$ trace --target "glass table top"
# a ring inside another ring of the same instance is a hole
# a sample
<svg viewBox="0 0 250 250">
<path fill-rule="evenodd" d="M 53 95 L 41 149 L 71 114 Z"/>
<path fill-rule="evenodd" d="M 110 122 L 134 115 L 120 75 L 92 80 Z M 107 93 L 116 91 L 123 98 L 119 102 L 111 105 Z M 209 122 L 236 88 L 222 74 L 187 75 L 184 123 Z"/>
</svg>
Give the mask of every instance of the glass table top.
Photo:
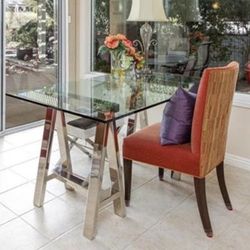
<svg viewBox="0 0 250 250">
<path fill-rule="evenodd" d="M 188 89 L 199 82 L 199 78 L 187 77 L 181 75 L 171 74 L 153 73 L 152 75 L 138 79 L 128 78 L 121 80 L 113 80 L 110 75 L 95 76 L 87 79 L 83 79 L 73 85 L 82 87 L 75 90 L 70 89 L 66 90 L 62 90 L 56 86 L 49 85 L 39 89 L 32 89 L 32 87 L 7 92 L 6 95 L 16 98 L 56 109 L 83 117 L 92 119 L 101 122 L 109 122 L 110 120 L 99 114 L 102 114 L 110 112 L 114 113 L 115 120 L 137 112 L 139 112 L 158 105 L 168 101 L 173 94 L 174 94 L 178 87 L 182 86 L 183 88 Z M 72 86 L 72 83 L 68 82 L 68 86 Z"/>
</svg>

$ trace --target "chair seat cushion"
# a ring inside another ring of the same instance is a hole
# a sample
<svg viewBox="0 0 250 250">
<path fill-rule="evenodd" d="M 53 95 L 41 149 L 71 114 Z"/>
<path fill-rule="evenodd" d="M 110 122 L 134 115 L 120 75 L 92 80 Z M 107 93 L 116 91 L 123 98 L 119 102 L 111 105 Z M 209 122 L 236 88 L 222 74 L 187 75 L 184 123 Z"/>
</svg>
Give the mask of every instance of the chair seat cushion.
<svg viewBox="0 0 250 250">
<path fill-rule="evenodd" d="M 161 145 L 176 144 L 181 144 L 190 142 L 193 115 L 196 98 L 196 94 L 187 91 L 182 88 L 178 88 L 176 92 L 172 97 L 170 101 L 166 105 L 163 114 L 162 123 L 161 121 L 160 139 Z"/>
<path fill-rule="evenodd" d="M 123 156 L 124 158 L 133 160 L 153 165 L 164 168 L 166 168 L 181 172 L 195 176 L 199 176 L 199 159 L 198 155 L 194 155 L 191 151 L 191 147 L 190 143 L 185 144 L 173 145 L 161 146 L 160 141 L 160 122 L 151 126 L 145 128 L 129 136 L 124 139 L 123 148 Z"/>
</svg>

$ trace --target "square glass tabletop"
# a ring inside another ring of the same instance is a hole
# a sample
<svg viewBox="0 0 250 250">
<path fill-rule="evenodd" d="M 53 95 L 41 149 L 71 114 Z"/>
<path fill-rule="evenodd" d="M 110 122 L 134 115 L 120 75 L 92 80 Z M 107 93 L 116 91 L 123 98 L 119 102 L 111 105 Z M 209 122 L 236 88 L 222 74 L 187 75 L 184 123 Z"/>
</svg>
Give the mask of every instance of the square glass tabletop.
<svg viewBox="0 0 250 250">
<path fill-rule="evenodd" d="M 199 83 L 199 78 L 189 77 L 181 75 L 171 74 L 153 73 L 152 75 L 138 79 L 130 77 L 120 80 L 113 80 L 110 75 L 95 76 L 87 79 L 83 79 L 73 84 L 76 86 L 84 86 L 84 91 L 74 90 L 64 90 L 59 86 L 49 85 L 42 88 L 34 88 L 30 87 L 26 89 L 19 89 L 14 91 L 10 91 L 6 93 L 9 96 L 62 111 L 101 122 L 109 122 L 114 119 L 118 119 L 150 108 L 161 104 L 168 101 L 178 88 L 181 87 L 188 89 L 194 85 Z M 99 114 L 107 113 L 108 112 L 113 112 L 115 117 L 110 120 Z M 68 86 L 72 86 L 70 82 Z"/>
</svg>

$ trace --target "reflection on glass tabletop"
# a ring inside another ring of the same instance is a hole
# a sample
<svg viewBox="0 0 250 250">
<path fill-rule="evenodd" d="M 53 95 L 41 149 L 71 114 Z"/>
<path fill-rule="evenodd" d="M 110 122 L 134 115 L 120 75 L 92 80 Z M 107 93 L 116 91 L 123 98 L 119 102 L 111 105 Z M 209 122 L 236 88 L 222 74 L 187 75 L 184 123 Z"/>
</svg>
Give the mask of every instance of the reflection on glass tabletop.
<svg viewBox="0 0 250 250">
<path fill-rule="evenodd" d="M 130 76 L 117 80 L 112 79 L 110 75 L 95 76 L 91 78 L 83 79 L 77 82 L 66 82 L 65 84 L 54 86 L 49 85 L 41 88 L 20 89 L 16 91 L 7 92 L 7 95 L 16 98 L 67 112 L 102 122 L 108 122 L 99 114 L 109 112 L 114 112 L 116 120 L 134 113 L 139 112 L 158 105 L 168 101 L 178 87 L 182 86 L 183 88 L 188 89 L 199 82 L 199 78 L 190 77 L 186 77 L 182 75 L 172 74 L 154 73 L 151 75 L 136 79 Z M 78 86 L 75 88 L 69 87 L 71 86 Z"/>
</svg>

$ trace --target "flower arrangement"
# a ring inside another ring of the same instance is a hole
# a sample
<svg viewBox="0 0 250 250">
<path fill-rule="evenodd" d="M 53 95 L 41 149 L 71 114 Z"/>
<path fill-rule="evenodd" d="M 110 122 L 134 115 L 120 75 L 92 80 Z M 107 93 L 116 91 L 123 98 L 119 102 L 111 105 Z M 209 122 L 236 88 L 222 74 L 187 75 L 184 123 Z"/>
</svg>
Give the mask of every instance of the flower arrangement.
<svg viewBox="0 0 250 250">
<path fill-rule="evenodd" d="M 123 70 L 127 70 L 133 64 L 134 64 L 136 69 L 142 69 L 144 65 L 144 58 L 141 54 L 140 52 L 136 52 L 136 50 L 132 43 L 125 35 L 121 34 L 116 34 L 118 35 L 110 35 L 105 38 L 104 45 L 101 46 L 98 53 L 101 54 L 108 52 L 111 54 L 111 58 L 112 64 L 111 66 L 115 67 L 119 67 L 123 69 Z"/>
</svg>

